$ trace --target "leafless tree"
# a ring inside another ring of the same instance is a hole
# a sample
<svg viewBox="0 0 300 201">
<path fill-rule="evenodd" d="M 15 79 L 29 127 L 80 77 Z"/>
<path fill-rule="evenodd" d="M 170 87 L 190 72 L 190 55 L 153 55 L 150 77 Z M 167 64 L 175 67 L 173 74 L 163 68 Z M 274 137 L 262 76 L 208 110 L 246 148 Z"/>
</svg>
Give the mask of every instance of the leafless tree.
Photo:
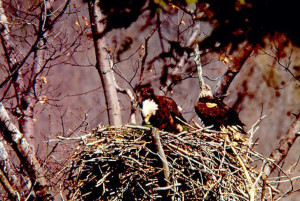
<svg viewBox="0 0 300 201">
<path fill-rule="evenodd" d="M 46 77 L 42 75 L 48 62 L 53 59 L 57 51 L 47 50 L 48 45 L 46 40 L 51 40 L 50 32 L 55 24 L 63 15 L 69 5 L 69 1 L 64 2 L 58 10 L 54 11 L 52 6 L 53 0 L 41 2 L 37 5 L 28 3 L 29 7 L 25 8 L 22 2 L 6 2 L 0 1 L 1 35 L 1 42 L 6 63 L 2 63 L 1 70 L 3 73 L 1 80 L 1 88 L 5 88 L 2 92 L 0 104 L 1 104 L 1 118 L 2 150 L 5 154 L 8 147 L 4 145 L 4 141 L 10 146 L 19 160 L 19 162 L 12 166 L 12 158 L 13 154 L 8 155 L 4 154 L 1 161 L 2 173 L 1 181 L 11 198 L 20 200 L 28 196 L 33 196 L 41 200 L 51 197 L 46 178 L 46 171 L 38 159 L 36 153 L 36 148 L 34 139 L 37 137 L 35 133 L 35 122 L 34 112 L 37 102 L 42 101 L 47 101 L 43 94 L 43 86 L 47 81 Z M 27 186 L 21 186 L 20 174 L 15 169 L 19 163 L 25 173 L 25 182 L 29 182 Z M 11 118 L 6 108 L 10 109 Z M 17 119 L 17 126 L 14 124 Z"/>
<path fill-rule="evenodd" d="M 113 7 L 110 0 L 98 0 L 74 2 L 68 0 L 22 1 L 0 1 L 0 37 L 1 41 L 0 70 L 0 115 L 1 119 L 0 130 L 1 135 L 0 180 L 4 190 L 12 199 L 26 199 L 26 196 L 56 196 L 58 191 L 59 196 L 64 197 L 64 190 L 71 188 L 65 179 L 68 175 L 66 170 L 67 164 L 66 159 L 75 148 L 73 144 L 69 146 L 62 143 L 65 139 L 71 139 L 71 134 L 79 138 L 80 133 L 85 133 L 92 130 L 91 124 L 107 124 L 119 127 L 127 123 L 141 123 L 138 107 L 138 99 L 134 90 L 136 85 L 151 83 L 156 93 L 172 96 L 179 105 L 184 106 L 184 113 L 189 121 L 196 119 L 193 106 L 203 83 L 207 82 L 216 87 L 215 95 L 225 100 L 231 99 L 236 110 L 247 109 L 247 102 L 261 92 L 263 84 L 258 85 L 258 78 L 264 80 L 271 89 L 276 91 L 276 96 L 272 101 L 277 99 L 296 95 L 289 93 L 300 83 L 293 60 L 295 53 L 287 50 L 295 39 L 291 34 L 287 35 L 291 40 L 279 33 L 273 34 L 274 30 L 267 29 L 259 33 L 255 24 L 251 15 L 247 19 L 241 18 L 245 23 L 236 23 L 245 10 L 258 7 L 256 2 L 249 4 L 238 1 L 231 7 L 221 2 L 191 1 L 139 0 L 130 1 L 118 0 Z M 284 139 L 270 157 L 275 162 L 266 165 L 265 172 L 268 177 L 275 166 L 281 164 L 299 135 L 298 120 L 290 127 L 290 123 L 294 118 L 293 114 L 300 108 L 291 108 L 284 128 L 291 127 L 288 132 L 280 131 Z M 270 77 L 257 76 L 258 66 L 264 65 L 262 69 L 266 71 L 268 65 L 264 64 L 265 58 L 254 62 L 256 58 L 263 55 L 272 60 Z M 72 93 L 61 87 L 65 84 L 73 87 L 77 81 L 90 80 L 89 88 L 81 84 L 84 91 Z M 275 86 L 268 82 L 280 82 L 272 73 L 277 68 L 288 75 L 286 79 Z M 70 75 L 66 76 L 61 73 L 73 74 L 77 69 L 86 70 L 88 75 L 76 79 Z M 251 123 L 255 117 L 247 114 L 243 116 Z M 256 110 L 260 115 L 262 107 L 260 103 L 256 103 Z M 234 18 L 222 9 L 226 9 L 239 17 Z M 292 89 L 281 96 L 281 91 L 288 87 Z M 50 191 L 47 187 L 53 187 L 61 185 L 58 189 Z M 72 70 L 64 72 L 65 66 L 72 66 Z M 87 99 L 81 106 L 78 99 Z M 37 125 L 39 118 L 44 120 L 43 124 Z M 62 77 L 66 77 L 61 82 L 55 80 Z M 48 132 L 40 132 L 41 127 Z M 101 82 L 94 81 L 97 76 Z M 276 43 L 276 38 L 280 38 L 280 42 Z M 69 154 L 63 150 L 72 150 Z M 219 16 L 219 9 L 223 10 Z M 73 118 L 67 117 L 71 113 Z M 92 118 L 90 112 L 95 114 Z"/>
</svg>

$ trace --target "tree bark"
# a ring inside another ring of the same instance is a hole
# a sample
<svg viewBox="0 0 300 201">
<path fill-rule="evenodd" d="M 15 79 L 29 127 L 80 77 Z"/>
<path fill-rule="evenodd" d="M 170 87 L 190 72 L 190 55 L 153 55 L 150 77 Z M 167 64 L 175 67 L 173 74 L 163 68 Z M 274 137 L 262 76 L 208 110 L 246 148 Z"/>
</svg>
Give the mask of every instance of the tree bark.
<svg viewBox="0 0 300 201">
<path fill-rule="evenodd" d="M 163 149 L 160 141 L 159 130 L 157 128 L 153 127 L 152 128 L 151 132 L 153 137 L 153 142 L 155 146 L 157 153 L 159 156 L 160 160 L 161 160 L 164 172 L 164 177 L 167 182 L 169 180 L 170 172 L 167 159 L 165 153 Z"/>
<path fill-rule="evenodd" d="M 163 185 L 160 187 L 165 187 L 169 186 L 170 169 L 169 168 L 167 159 L 160 140 L 159 132 L 158 128 L 152 127 L 151 130 L 152 135 L 153 139 L 153 143 L 156 149 L 157 154 L 158 156 L 158 160 L 160 160 L 162 165 L 164 176 L 164 178 L 160 178 L 160 176 L 158 176 L 159 185 Z M 162 200 L 170 201 L 171 200 L 171 196 L 169 196 L 169 190 L 164 190 L 160 192 L 160 193 L 162 197 Z"/>
<path fill-rule="evenodd" d="M 18 104 L 18 108 L 20 109 L 19 113 L 22 113 L 22 116 L 18 117 L 18 121 L 19 127 L 20 132 L 24 134 L 32 148 L 35 150 L 34 133 L 34 123 L 33 119 L 34 111 L 34 107 L 36 100 L 34 93 L 34 84 L 37 83 L 38 73 L 40 71 L 43 64 L 43 60 L 44 50 L 37 48 L 35 52 L 34 59 L 33 68 L 26 71 L 32 71 L 30 83 L 26 87 L 26 79 L 20 69 L 17 74 L 17 78 L 13 83 L 15 90 L 15 96 L 17 100 Z M 3 26 L 2 33 L 2 43 L 6 53 L 7 63 L 11 71 L 13 71 L 18 63 L 17 59 L 15 58 L 16 52 L 12 39 L 9 26 L 6 26 L 9 24 L 3 6 L 3 2 L 0 0 L 0 18 Z M 38 33 L 40 40 L 37 46 L 40 47 L 44 45 L 44 41 L 43 39 L 45 35 L 45 26 L 47 18 L 47 12 L 51 7 L 53 0 L 46 1 L 41 8 L 41 14 L 39 25 L 39 31 Z"/>
<path fill-rule="evenodd" d="M 114 76 L 113 71 L 110 67 L 109 60 L 109 55 L 106 50 L 106 42 L 104 36 L 100 37 L 98 36 L 104 31 L 104 27 L 101 21 L 103 18 L 99 4 L 99 0 L 88 1 L 91 24 L 92 32 L 94 42 L 96 58 L 96 68 L 100 76 L 104 92 L 107 108 L 108 120 L 110 125 L 117 126 L 121 126 L 122 124 L 121 113 L 119 101 L 116 88 L 115 89 L 113 78 Z"/>
<path fill-rule="evenodd" d="M 279 145 L 271 154 L 269 158 L 275 161 L 267 163 L 264 168 L 264 173 L 266 177 L 269 177 L 271 173 L 275 170 L 277 164 L 278 166 L 284 159 L 287 155 L 291 147 L 294 143 L 296 139 L 300 134 L 300 115 L 299 113 L 296 119 L 291 126 L 284 138 L 284 139 L 281 140 Z"/>
<path fill-rule="evenodd" d="M 8 194 L 10 199 L 11 197 L 13 200 L 17 199 L 18 196 L 19 198 L 19 194 L 13 187 L 10 183 L 3 171 L 0 168 L 0 181 L 2 185 Z"/>
<path fill-rule="evenodd" d="M 52 195 L 47 193 L 47 189 L 45 175 L 45 170 L 41 166 L 35 156 L 35 154 L 24 137 L 24 136 L 17 128 L 12 122 L 6 110 L 0 101 L 0 131 L 5 140 L 9 143 L 17 155 L 20 161 L 32 182 L 33 186 L 33 190 L 35 191 L 37 198 L 44 198 Z"/>
<path fill-rule="evenodd" d="M 16 172 L 14 168 L 11 163 L 11 161 L 6 150 L 4 145 L 2 141 L 4 139 L 1 139 L 0 144 L 0 168 L 3 172 L 3 173 L 7 178 L 11 185 L 17 188 L 19 187 L 19 181 L 16 176 Z"/>
<path fill-rule="evenodd" d="M 49 18 L 48 13 L 52 8 L 53 0 L 47 0 L 41 8 L 41 15 L 38 34 L 41 35 L 36 49 L 34 53 L 34 57 L 33 66 L 31 70 L 32 74 L 31 75 L 30 85 L 33 85 L 22 95 L 22 99 L 26 102 L 27 108 L 23 108 L 24 115 L 25 116 L 19 119 L 19 131 L 25 135 L 28 141 L 28 143 L 32 146 L 34 153 L 36 150 L 35 139 L 34 126 L 35 128 L 34 117 L 34 107 L 37 101 L 35 92 L 40 92 L 41 80 L 41 75 L 40 73 L 44 64 L 45 46 L 46 45 L 44 40 L 49 34 L 48 30 L 45 33 L 45 27 Z M 24 90 L 27 87 L 22 83 L 24 83 L 21 79 L 26 79 L 22 75 L 18 75 L 19 79 L 20 85 Z M 23 87 L 21 83 L 24 85 Z"/>
</svg>

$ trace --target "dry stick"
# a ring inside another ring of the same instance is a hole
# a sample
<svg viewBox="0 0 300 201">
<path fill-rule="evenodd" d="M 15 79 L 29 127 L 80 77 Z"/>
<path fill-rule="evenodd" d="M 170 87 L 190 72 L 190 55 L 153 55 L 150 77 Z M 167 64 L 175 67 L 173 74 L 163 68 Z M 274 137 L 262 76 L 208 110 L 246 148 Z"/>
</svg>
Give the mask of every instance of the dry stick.
<svg viewBox="0 0 300 201">
<path fill-rule="evenodd" d="M 176 150 L 182 153 L 183 154 L 190 156 L 195 156 L 195 154 L 189 153 L 189 152 L 185 150 L 170 143 L 166 146 L 168 146 L 174 149 L 175 150 Z"/>
<path fill-rule="evenodd" d="M 254 144 L 252 144 L 253 136 L 258 129 L 259 127 L 260 122 L 261 124 L 262 119 L 263 119 L 267 116 L 265 115 L 264 115 L 258 119 L 253 125 L 249 131 L 246 133 L 250 133 L 250 135 L 248 139 L 248 147 L 250 147 Z"/>
<path fill-rule="evenodd" d="M 146 130 L 150 130 L 150 128 L 148 127 L 143 126 L 131 125 L 126 125 L 124 126 L 128 128 L 139 129 Z"/>
<path fill-rule="evenodd" d="M 178 116 L 174 117 L 182 123 L 185 124 L 185 125 L 190 127 L 191 128 L 196 129 L 194 130 L 198 129 L 194 127 L 188 123 L 184 121 L 178 117 L 176 117 Z"/>
<path fill-rule="evenodd" d="M 246 167 L 245 166 L 244 162 L 243 161 L 239 156 L 236 150 L 232 144 L 228 136 L 227 134 L 225 138 L 226 140 L 229 144 L 232 151 L 233 151 L 237 158 L 241 166 L 251 187 L 251 189 L 249 191 L 250 197 L 250 201 L 254 201 L 255 193 L 255 187 L 252 180 Z"/>
<path fill-rule="evenodd" d="M 159 130 L 157 128 L 153 127 L 152 128 L 152 134 L 154 141 L 155 146 L 158 154 L 159 155 L 162 162 L 163 167 L 164 171 L 164 176 L 166 181 L 168 181 L 169 180 L 170 172 L 168 165 L 167 159 L 161 144 L 159 134 Z"/>
<path fill-rule="evenodd" d="M 296 119 L 293 123 L 285 136 L 286 137 L 282 140 L 281 140 L 279 145 L 271 154 L 269 158 L 275 160 L 273 161 L 268 163 L 264 166 L 263 173 L 264 171 L 263 177 L 264 185 L 265 187 L 267 183 L 267 179 L 275 169 L 284 159 L 287 155 L 291 147 L 294 143 L 295 142 L 297 137 L 300 136 L 300 114 L 298 114 Z M 265 195 L 265 191 L 263 188 L 263 192 L 261 200 L 263 200 Z"/>
<path fill-rule="evenodd" d="M 194 123 L 197 128 L 202 129 L 204 128 L 198 124 L 193 118 L 192 121 Z"/>
</svg>

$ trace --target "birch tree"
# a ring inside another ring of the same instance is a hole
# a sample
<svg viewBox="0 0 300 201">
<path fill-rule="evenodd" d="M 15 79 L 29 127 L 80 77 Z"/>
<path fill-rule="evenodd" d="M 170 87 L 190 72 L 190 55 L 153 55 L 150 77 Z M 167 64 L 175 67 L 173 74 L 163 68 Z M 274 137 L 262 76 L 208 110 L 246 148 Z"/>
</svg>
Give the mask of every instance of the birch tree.
<svg viewBox="0 0 300 201">
<path fill-rule="evenodd" d="M 92 32 L 94 43 L 95 52 L 96 58 L 96 68 L 100 76 L 105 97 L 105 101 L 107 106 L 107 111 L 109 123 L 111 125 L 118 126 L 122 126 L 121 111 L 117 91 L 114 84 L 114 75 L 112 70 L 110 67 L 109 58 L 109 54 L 106 41 L 104 36 L 100 37 L 98 36 L 104 31 L 104 27 L 102 23 L 103 15 L 99 6 L 99 0 L 91 1 L 88 2 L 91 24 Z"/>
<path fill-rule="evenodd" d="M 41 75 L 46 65 L 53 57 L 56 52 L 48 54 L 46 44 L 49 35 L 49 31 L 58 20 L 62 16 L 69 4 L 69 1 L 65 1 L 61 8 L 57 10 L 56 15 L 52 15 L 52 8 L 53 0 L 44 1 L 36 5 L 28 3 L 31 7 L 25 8 L 26 12 L 22 12 L 23 7 L 16 2 L 7 2 L 0 1 L 0 21 L 1 31 L 0 35 L 4 58 L 5 63 L 1 63 L 1 71 L 3 72 L 0 83 L 2 91 L 0 102 L 0 132 L 2 136 L 0 145 L 1 151 L 1 182 L 4 188 L 11 198 L 18 199 L 25 199 L 26 196 L 34 198 L 38 200 L 43 200 L 52 195 L 49 192 L 45 169 L 40 163 L 36 155 L 37 152 L 34 139 L 37 137 L 35 133 L 34 109 L 38 101 L 41 101 L 42 88 L 42 84 L 46 82 L 46 78 Z M 9 100 L 12 100 L 10 107 L 10 114 L 5 107 L 3 101 L 9 106 Z M 10 15 L 14 10 L 15 3 L 17 8 L 15 14 L 20 14 L 20 16 Z M 21 174 L 15 170 L 21 165 L 20 171 L 24 169 L 25 174 Z M 18 162 L 10 160 L 15 154 L 19 160 Z M 8 144 L 14 152 L 7 153 Z M 25 20 L 30 16 L 32 25 Z M 19 27 L 24 30 L 23 34 L 17 31 Z M 36 15 L 30 15 L 29 11 L 36 12 Z M 21 45 L 15 43 L 17 42 L 24 43 Z M 20 35 L 21 35 L 20 40 L 16 39 Z M 20 185 L 25 182 L 27 185 Z M 27 33 L 35 33 L 31 35 Z M 24 21 L 21 20 L 24 16 Z M 28 48 L 21 48 L 19 46 Z"/>
<path fill-rule="evenodd" d="M 36 197 L 42 200 L 52 195 L 48 191 L 47 186 L 47 182 L 45 178 L 45 170 L 41 166 L 38 161 L 33 150 L 28 143 L 24 136 L 17 128 L 13 123 L 10 118 L 6 110 L 0 101 L 0 130 L 1 134 L 6 141 L 11 145 L 21 163 L 24 165 L 24 168 L 28 175 L 31 181 L 33 190 L 34 190 Z"/>
</svg>

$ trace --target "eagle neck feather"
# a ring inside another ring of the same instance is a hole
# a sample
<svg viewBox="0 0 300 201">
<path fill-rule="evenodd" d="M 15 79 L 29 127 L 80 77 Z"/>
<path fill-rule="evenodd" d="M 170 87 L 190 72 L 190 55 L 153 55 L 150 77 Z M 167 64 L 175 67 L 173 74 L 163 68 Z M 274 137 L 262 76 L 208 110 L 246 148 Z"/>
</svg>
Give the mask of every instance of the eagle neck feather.
<svg viewBox="0 0 300 201">
<path fill-rule="evenodd" d="M 142 113 L 144 117 L 148 116 L 149 114 L 154 115 L 155 115 L 157 110 L 158 110 L 158 104 L 152 99 L 146 99 L 143 103 L 142 109 Z"/>
</svg>

